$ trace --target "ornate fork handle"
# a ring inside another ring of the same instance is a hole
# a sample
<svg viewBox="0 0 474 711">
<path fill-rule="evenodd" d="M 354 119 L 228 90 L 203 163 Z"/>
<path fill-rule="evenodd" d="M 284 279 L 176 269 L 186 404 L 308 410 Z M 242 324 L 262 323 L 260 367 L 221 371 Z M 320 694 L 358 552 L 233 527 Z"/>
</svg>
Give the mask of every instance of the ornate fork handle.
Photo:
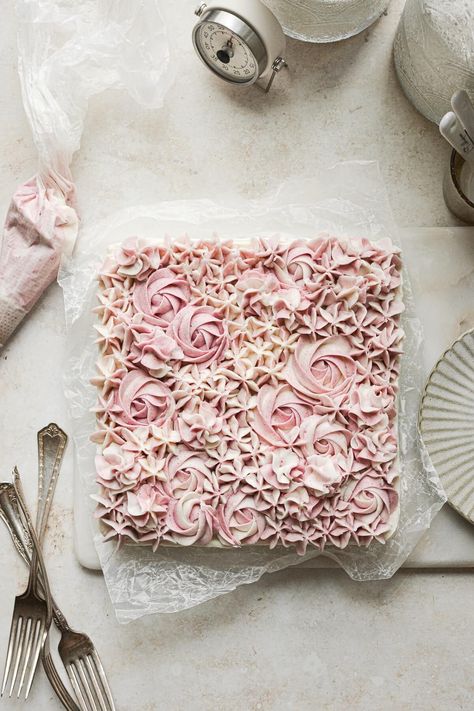
<svg viewBox="0 0 474 711">
<path fill-rule="evenodd" d="M 38 539 L 42 545 L 56 485 L 68 437 L 55 423 L 51 423 L 39 431 L 37 436 L 38 448 L 38 503 L 36 521 L 36 528 Z"/>
<path fill-rule="evenodd" d="M 39 462 L 38 503 L 36 529 L 38 541 L 42 545 L 53 496 L 64 452 L 67 442 L 67 436 L 56 424 L 52 423 L 38 432 L 38 458 Z M 12 483 L 0 483 L 0 515 L 9 529 L 13 541 L 20 555 L 29 567 L 33 552 L 33 545 L 27 529 L 22 520 L 17 494 Z"/>
<path fill-rule="evenodd" d="M 40 546 L 42 546 L 52 502 L 61 465 L 68 439 L 66 434 L 56 423 L 51 423 L 39 431 L 37 436 L 38 448 L 38 501 L 36 521 L 36 529 Z M 65 617 L 53 599 L 53 614 L 55 623 L 60 631 L 70 628 Z"/>
</svg>

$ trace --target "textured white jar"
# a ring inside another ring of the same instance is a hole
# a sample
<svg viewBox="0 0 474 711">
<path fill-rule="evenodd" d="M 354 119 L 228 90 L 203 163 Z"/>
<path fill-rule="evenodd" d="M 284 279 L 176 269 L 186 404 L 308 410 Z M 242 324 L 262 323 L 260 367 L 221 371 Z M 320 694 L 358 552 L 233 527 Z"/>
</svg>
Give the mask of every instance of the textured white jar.
<svg viewBox="0 0 474 711">
<path fill-rule="evenodd" d="M 329 42 L 341 40 L 352 36 L 364 30 L 377 19 L 386 10 L 390 0 L 263 0 L 277 17 L 287 35 L 297 39 L 312 42 Z"/>
<path fill-rule="evenodd" d="M 397 73 L 404 92 L 417 109 L 431 121 L 438 123 L 443 115 L 450 110 L 451 95 L 458 89 L 465 89 L 474 100 L 474 0 L 407 0 L 399 25 L 394 44 L 394 56 Z"/>
</svg>

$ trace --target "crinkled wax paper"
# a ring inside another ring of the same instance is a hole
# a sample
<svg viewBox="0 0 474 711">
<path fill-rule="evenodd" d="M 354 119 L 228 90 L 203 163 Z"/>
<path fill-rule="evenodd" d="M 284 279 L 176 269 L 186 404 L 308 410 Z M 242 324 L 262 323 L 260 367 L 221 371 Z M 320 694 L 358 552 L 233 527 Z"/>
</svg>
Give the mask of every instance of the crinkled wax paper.
<svg viewBox="0 0 474 711">
<path fill-rule="evenodd" d="M 121 87 L 142 106 L 158 107 L 173 77 L 165 25 L 161 15 L 158 0 L 142 0 L 138 3 L 121 0 L 15 0 L 18 29 L 18 66 L 24 106 L 39 158 L 38 173 L 18 187 L 13 196 L 6 218 L 0 249 L 0 348 L 3 346 L 46 289 L 56 278 L 62 253 L 72 253 L 80 222 L 76 210 L 76 193 L 71 170 L 72 157 L 80 145 L 89 98 L 111 87 Z"/>
<path fill-rule="evenodd" d="M 372 240 L 388 237 L 398 243 L 381 177 L 376 163 L 341 163 L 312 179 L 294 179 L 282 185 L 277 193 L 263 199 L 223 205 L 214 200 L 197 200 L 168 202 L 146 207 L 134 207 L 117 213 L 83 237 L 74 257 L 63 261 L 60 278 L 64 294 L 68 334 L 68 350 L 65 371 L 65 391 L 69 405 L 76 451 L 76 475 L 81 477 L 88 494 L 96 492 L 94 458 L 96 447 L 89 438 L 95 427 L 93 408 L 98 394 L 89 381 L 94 374 L 97 355 L 92 308 L 95 304 L 98 270 L 109 246 L 132 236 L 158 240 L 187 233 L 191 238 L 201 239 L 213 236 L 246 244 L 253 236 L 277 234 L 283 239 L 313 237 L 321 231 L 342 237 L 366 237 Z M 92 522 L 96 545 L 108 589 L 119 621 L 126 622 L 154 612 L 174 612 L 188 608 L 257 580 L 264 574 L 306 561 L 318 555 L 326 555 L 338 562 L 354 580 L 388 579 L 402 565 L 444 502 L 444 495 L 418 435 L 417 414 L 423 383 L 421 346 L 423 339 L 421 324 L 416 317 L 406 270 L 404 276 L 404 298 L 406 309 L 402 324 L 406 334 L 401 376 L 399 403 L 400 518 L 397 530 L 385 544 L 374 542 L 367 549 L 350 546 L 344 550 L 327 548 L 323 554 L 315 550 L 300 556 L 288 549 L 270 549 L 258 546 L 230 549 L 161 547 L 154 553 L 150 548 L 129 544 L 118 548 L 115 542 L 104 543 L 96 523 Z"/>
</svg>

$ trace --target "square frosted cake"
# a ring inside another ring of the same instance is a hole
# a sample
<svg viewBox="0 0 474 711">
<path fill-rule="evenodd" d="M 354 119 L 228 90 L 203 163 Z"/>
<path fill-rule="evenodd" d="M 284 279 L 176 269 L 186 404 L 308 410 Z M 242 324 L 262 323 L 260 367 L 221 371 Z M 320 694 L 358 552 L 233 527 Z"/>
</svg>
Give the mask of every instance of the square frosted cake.
<svg viewBox="0 0 474 711">
<path fill-rule="evenodd" d="M 385 541 L 397 525 L 399 504 L 398 493 L 396 399 L 402 336 L 399 320 L 402 311 L 400 251 L 389 242 L 343 241 L 324 235 L 309 241 L 285 242 L 260 239 L 247 249 L 228 242 L 182 240 L 164 245 L 129 240 L 109 255 L 98 278 L 98 373 L 93 382 L 98 387 L 96 472 L 99 488 L 97 514 L 106 537 L 152 545 L 293 546 L 302 554 L 308 547 L 367 545 L 373 540 Z"/>
</svg>

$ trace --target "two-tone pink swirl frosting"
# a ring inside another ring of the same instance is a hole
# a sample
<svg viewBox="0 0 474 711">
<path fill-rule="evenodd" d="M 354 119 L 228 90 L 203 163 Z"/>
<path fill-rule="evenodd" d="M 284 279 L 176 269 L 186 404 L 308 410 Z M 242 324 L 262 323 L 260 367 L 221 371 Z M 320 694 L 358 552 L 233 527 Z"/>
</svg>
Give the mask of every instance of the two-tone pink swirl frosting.
<svg viewBox="0 0 474 711">
<path fill-rule="evenodd" d="M 225 322 L 213 309 L 206 306 L 196 306 L 190 305 L 178 312 L 168 327 L 167 333 L 176 343 L 183 353 L 182 360 L 186 363 L 197 364 L 201 366 L 208 366 L 214 361 L 220 359 L 227 345 L 228 341 Z"/>
<path fill-rule="evenodd" d="M 346 241 L 324 235 L 287 244 L 273 237 L 260 239 L 251 247 L 239 248 L 230 242 L 194 241 L 184 237 L 164 245 L 152 245 L 134 238 L 110 254 L 99 277 L 97 340 L 100 354 L 94 385 L 98 388 L 96 442 L 100 448 L 96 458 L 98 515 L 106 537 L 150 545 L 229 546 L 259 545 L 293 547 L 300 553 L 329 546 L 367 545 L 373 540 L 384 541 L 394 531 L 399 514 L 396 402 L 402 344 L 399 252 L 387 241 L 373 243 L 365 239 Z"/>
<path fill-rule="evenodd" d="M 299 395 L 287 384 L 283 384 L 278 387 L 268 385 L 264 385 L 258 394 L 254 425 L 256 433 L 264 440 L 275 447 L 285 447 L 294 443 L 299 435 L 300 429 L 304 422 L 312 413 L 312 407 L 301 399 Z"/>
<path fill-rule="evenodd" d="M 184 279 L 179 277 L 175 272 L 168 268 L 161 268 L 151 273 L 147 280 L 136 284 L 133 294 L 133 302 L 137 312 L 144 314 L 146 321 L 162 328 L 167 328 L 179 311 L 190 301 L 190 288 L 188 282 Z"/>
<path fill-rule="evenodd" d="M 320 400 L 324 402 L 335 401 L 339 403 L 346 399 L 354 384 L 357 373 L 357 363 L 352 357 L 352 348 L 351 341 L 344 336 L 337 337 L 314 341 L 307 337 L 302 337 L 298 342 L 296 349 L 289 362 L 287 376 L 289 383 L 303 396 L 312 401 Z"/>
<path fill-rule="evenodd" d="M 129 426 L 158 425 L 163 425 L 173 416 L 175 409 L 175 403 L 172 393 L 168 387 L 138 368 L 128 372 L 122 379 L 118 388 L 114 391 L 109 410 L 110 417 L 119 425 Z"/>
</svg>

